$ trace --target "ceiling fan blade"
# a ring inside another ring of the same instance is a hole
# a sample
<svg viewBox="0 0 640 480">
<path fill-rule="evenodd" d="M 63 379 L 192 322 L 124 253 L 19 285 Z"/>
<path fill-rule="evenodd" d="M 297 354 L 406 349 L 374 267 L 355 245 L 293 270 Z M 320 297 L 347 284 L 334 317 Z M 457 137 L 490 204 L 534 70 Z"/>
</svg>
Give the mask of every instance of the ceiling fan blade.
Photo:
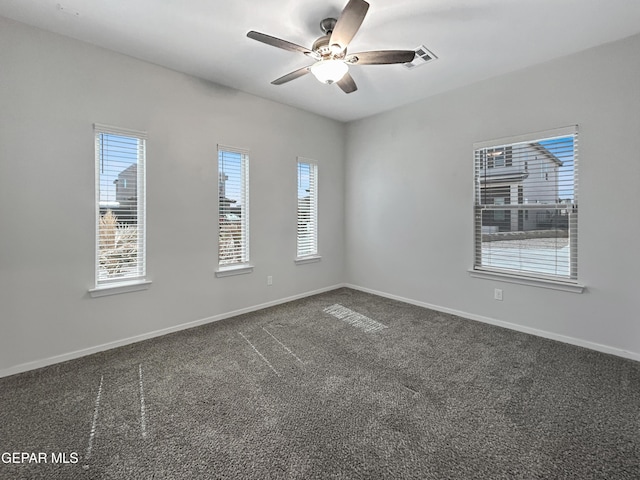
<svg viewBox="0 0 640 480">
<path fill-rule="evenodd" d="M 247 33 L 247 37 L 272 46 L 280 48 L 285 50 L 299 52 L 312 56 L 313 52 L 307 48 L 266 34 L 254 31 L 250 31 Z"/>
<path fill-rule="evenodd" d="M 337 44 L 344 50 L 356 34 L 364 19 L 370 5 L 365 0 L 349 0 L 337 21 L 331 35 L 329 45 Z"/>
<path fill-rule="evenodd" d="M 413 61 L 416 52 L 412 50 L 386 50 L 384 51 L 372 51 L 350 54 L 345 58 L 345 62 L 352 64 L 363 65 L 376 65 L 406 63 Z"/>
<path fill-rule="evenodd" d="M 351 93 L 357 90 L 357 86 L 356 86 L 355 82 L 348 71 L 342 78 L 342 79 L 335 83 L 347 94 Z"/>
<path fill-rule="evenodd" d="M 279 85 L 283 84 L 307 74 L 310 70 L 310 66 L 307 66 L 294 71 L 287 74 L 271 82 L 274 85 Z"/>
</svg>

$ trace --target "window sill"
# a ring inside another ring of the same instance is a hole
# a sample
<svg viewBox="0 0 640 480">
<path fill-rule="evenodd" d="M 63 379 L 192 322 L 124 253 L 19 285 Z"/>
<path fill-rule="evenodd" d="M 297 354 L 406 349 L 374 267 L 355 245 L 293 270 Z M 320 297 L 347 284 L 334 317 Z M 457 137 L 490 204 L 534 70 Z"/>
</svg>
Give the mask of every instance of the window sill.
<svg viewBox="0 0 640 480">
<path fill-rule="evenodd" d="M 574 293 L 583 293 L 586 288 L 586 286 L 576 283 L 559 281 L 548 279 L 528 277 L 514 275 L 502 273 L 478 270 L 469 270 L 470 277 L 500 281 L 504 282 L 550 289 Z"/>
<path fill-rule="evenodd" d="M 148 280 L 139 280 L 137 281 L 125 282 L 103 285 L 97 287 L 89 290 L 89 293 L 92 298 L 102 297 L 112 295 L 127 293 L 136 291 L 147 290 L 150 286 L 152 282 Z"/>
<path fill-rule="evenodd" d="M 322 258 L 320 255 L 310 255 L 312 256 L 300 257 L 296 258 L 294 261 L 296 265 L 300 265 L 312 263 L 320 262 Z"/>
<path fill-rule="evenodd" d="M 248 265 L 238 265 L 221 267 L 215 272 L 215 276 L 219 278 L 238 275 L 247 274 L 252 273 L 254 267 L 252 265 Z"/>
</svg>

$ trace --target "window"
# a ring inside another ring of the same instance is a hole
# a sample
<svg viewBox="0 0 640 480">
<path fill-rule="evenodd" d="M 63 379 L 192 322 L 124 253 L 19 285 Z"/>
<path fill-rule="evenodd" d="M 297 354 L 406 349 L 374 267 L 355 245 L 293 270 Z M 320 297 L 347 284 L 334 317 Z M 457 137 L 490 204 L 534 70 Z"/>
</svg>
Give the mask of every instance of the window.
<svg viewBox="0 0 640 480">
<path fill-rule="evenodd" d="M 218 152 L 219 237 L 218 252 L 219 266 L 223 269 L 227 267 L 235 268 L 247 265 L 249 261 L 249 160 L 248 151 L 219 145 Z"/>
<path fill-rule="evenodd" d="M 512 147 L 506 146 L 507 147 L 489 148 L 485 149 L 483 153 L 483 166 L 486 165 L 486 168 L 512 167 Z"/>
<path fill-rule="evenodd" d="M 317 164 L 310 160 L 299 157 L 297 165 L 297 258 L 299 259 L 318 255 L 317 203 L 318 177 L 317 173 L 318 169 Z"/>
<path fill-rule="evenodd" d="M 578 138 L 576 126 L 503 140 L 474 144 L 475 182 L 474 208 L 475 216 L 475 244 L 474 271 L 495 273 L 552 282 L 577 283 L 577 244 L 578 201 L 577 190 L 578 166 Z M 498 170 L 496 166 L 510 166 Z"/>
<path fill-rule="evenodd" d="M 145 245 L 145 133 L 96 124 L 95 129 L 96 193 L 96 289 L 128 283 L 142 282 L 146 274 Z"/>
</svg>

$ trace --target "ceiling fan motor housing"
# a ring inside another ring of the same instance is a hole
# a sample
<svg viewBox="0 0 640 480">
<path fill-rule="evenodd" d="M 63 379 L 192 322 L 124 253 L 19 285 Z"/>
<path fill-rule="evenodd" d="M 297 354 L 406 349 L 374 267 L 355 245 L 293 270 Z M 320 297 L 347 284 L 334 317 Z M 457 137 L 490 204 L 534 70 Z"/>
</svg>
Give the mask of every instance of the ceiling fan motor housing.
<svg viewBox="0 0 640 480">
<path fill-rule="evenodd" d="M 325 58 L 331 55 L 332 51 L 329 44 L 330 39 L 330 35 L 327 35 L 320 37 L 313 43 L 312 50 L 318 54 L 321 58 Z"/>
<path fill-rule="evenodd" d="M 331 58 L 338 59 L 342 59 L 346 53 L 346 49 L 342 49 L 339 45 L 330 45 L 331 36 L 337 22 L 336 18 L 325 18 L 320 23 L 320 27 L 325 35 L 317 39 L 312 46 L 312 50 L 318 54 L 323 59 L 327 59 Z"/>
</svg>

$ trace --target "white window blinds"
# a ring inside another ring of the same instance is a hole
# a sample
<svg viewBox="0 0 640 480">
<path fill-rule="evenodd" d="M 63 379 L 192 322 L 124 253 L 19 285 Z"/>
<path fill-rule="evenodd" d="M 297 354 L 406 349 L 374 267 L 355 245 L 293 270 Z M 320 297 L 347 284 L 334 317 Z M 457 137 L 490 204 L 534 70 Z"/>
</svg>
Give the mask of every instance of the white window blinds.
<svg viewBox="0 0 640 480">
<path fill-rule="evenodd" d="M 245 264 L 249 262 L 249 158 L 248 151 L 231 147 L 218 145 L 218 182 L 219 204 L 219 266 L 228 266 Z"/>
<path fill-rule="evenodd" d="M 318 255 L 317 205 L 318 196 L 318 168 L 316 163 L 307 159 L 299 158 L 297 164 L 297 258 Z"/>
<path fill-rule="evenodd" d="M 500 141 L 475 143 L 475 203 L 475 270 L 493 271 L 537 278 L 573 282 L 577 281 L 578 211 L 578 127 L 569 127 Z"/>
<path fill-rule="evenodd" d="M 95 124 L 96 198 L 96 287 L 144 278 L 146 269 L 145 252 L 145 151 L 146 133 L 133 131 L 104 125 Z"/>
</svg>

